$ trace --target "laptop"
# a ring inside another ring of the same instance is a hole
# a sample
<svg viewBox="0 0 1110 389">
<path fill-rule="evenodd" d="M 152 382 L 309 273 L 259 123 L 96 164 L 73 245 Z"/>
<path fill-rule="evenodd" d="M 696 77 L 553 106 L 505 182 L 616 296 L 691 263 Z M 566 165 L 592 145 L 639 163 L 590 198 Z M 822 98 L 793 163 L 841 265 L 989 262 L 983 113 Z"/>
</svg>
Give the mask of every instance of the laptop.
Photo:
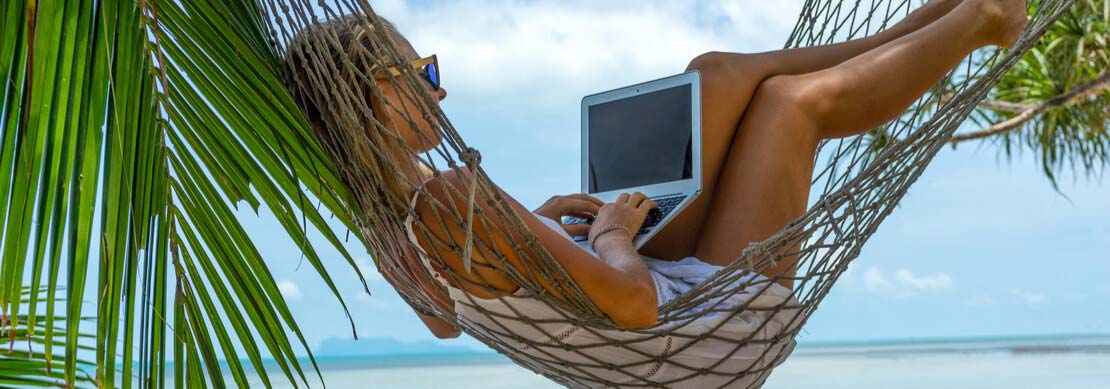
<svg viewBox="0 0 1110 389">
<path fill-rule="evenodd" d="M 686 73 L 587 96 L 582 99 L 582 191 L 607 203 L 613 202 L 622 193 L 642 192 L 659 206 L 651 211 L 633 241 L 635 248 L 640 248 L 699 195 L 702 189 L 701 158 L 701 104 L 700 75 L 696 70 Z M 564 217 L 563 224 L 592 223 L 592 218 Z M 587 236 L 572 237 L 581 246 L 588 249 Z"/>
</svg>

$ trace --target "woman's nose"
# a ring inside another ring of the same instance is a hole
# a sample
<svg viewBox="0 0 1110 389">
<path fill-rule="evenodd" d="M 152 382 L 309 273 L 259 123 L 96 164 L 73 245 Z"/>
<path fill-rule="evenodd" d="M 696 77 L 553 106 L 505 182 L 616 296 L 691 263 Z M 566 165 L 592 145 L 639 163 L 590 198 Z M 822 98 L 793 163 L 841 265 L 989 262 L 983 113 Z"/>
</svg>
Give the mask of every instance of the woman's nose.
<svg viewBox="0 0 1110 389">
<path fill-rule="evenodd" d="M 447 93 L 445 89 L 444 88 L 440 88 L 436 93 L 438 98 L 438 101 L 442 101 L 447 97 Z"/>
</svg>

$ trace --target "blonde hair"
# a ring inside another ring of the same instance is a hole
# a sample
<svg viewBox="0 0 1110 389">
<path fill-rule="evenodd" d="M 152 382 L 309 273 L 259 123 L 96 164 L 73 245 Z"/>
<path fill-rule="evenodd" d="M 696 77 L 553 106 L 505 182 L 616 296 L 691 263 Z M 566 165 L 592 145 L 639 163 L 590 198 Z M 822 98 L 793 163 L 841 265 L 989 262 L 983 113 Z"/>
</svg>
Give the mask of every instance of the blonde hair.
<svg viewBox="0 0 1110 389">
<path fill-rule="evenodd" d="M 362 212 L 353 216 L 365 227 L 367 213 L 383 209 L 390 210 L 392 215 L 400 217 L 407 211 L 408 205 L 405 201 L 397 201 L 397 197 L 405 197 L 409 186 L 397 172 L 396 165 L 411 161 L 391 161 L 390 144 L 399 141 L 397 129 L 387 127 L 381 92 L 369 70 L 381 64 L 385 49 L 375 44 L 375 32 L 368 16 L 350 14 L 305 26 L 290 40 L 284 59 L 289 91 L 309 122 L 322 146 L 338 168 L 340 178 L 347 187 L 351 189 Z M 393 24 L 382 17 L 382 25 L 388 33 L 397 37 L 401 36 Z"/>
</svg>

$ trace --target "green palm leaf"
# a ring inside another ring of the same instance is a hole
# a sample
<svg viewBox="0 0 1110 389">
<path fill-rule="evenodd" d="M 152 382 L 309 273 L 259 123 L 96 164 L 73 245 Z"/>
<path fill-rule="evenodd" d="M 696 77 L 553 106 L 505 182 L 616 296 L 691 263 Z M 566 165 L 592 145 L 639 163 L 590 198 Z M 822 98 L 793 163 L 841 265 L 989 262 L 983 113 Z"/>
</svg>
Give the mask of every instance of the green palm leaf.
<svg viewBox="0 0 1110 389">
<path fill-rule="evenodd" d="M 271 357 L 289 382 L 309 382 L 295 355 L 308 346 L 263 258 L 233 212 L 241 204 L 271 210 L 286 235 L 277 239 L 292 239 L 341 304 L 343 300 L 318 253 L 306 237 L 312 230 L 326 238 L 357 274 L 359 270 L 315 204 L 342 211 L 350 198 L 283 85 L 280 63 L 267 42 L 257 6 L 251 1 L 12 0 L 0 5 L 0 97 L 0 202 L 0 308 L 6 321 L 3 334 L 13 339 L 41 340 L 42 350 L 23 356 L 36 363 L 0 361 L 0 385 L 17 385 L 61 358 L 65 366 L 40 375 L 44 383 L 59 377 L 72 384 L 81 381 L 79 354 L 87 352 L 97 367 L 96 384 L 102 387 L 165 386 L 167 361 L 172 357 L 175 383 L 225 386 L 222 368 L 229 370 L 236 385 L 245 385 L 248 368 L 270 384 L 262 361 Z M 79 332 L 95 333 L 94 347 L 84 352 Z M 43 289 L 45 298 L 21 298 L 24 289 Z M 335 216 L 348 227 L 355 227 L 345 211 Z M 97 319 L 86 326 L 76 318 L 91 314 Z M 65 304 L 53 296 L 65 284 Z"/>
<path fill-rule="evenodd" d="M 49 317 L 41 315 L 25 314 L 0 324 L 0 329 L 6 334 L 12 334 L 20 341 L 5 345 L 0 354 L 0 386 L 9 387 L 66 387 L 65 371 L 53 367 L 50 357 L 43 352 L 45 345 L 52 344 L 45 335 L 45 323 Z M 83 369 L 92 367 L 92 362 L 80 361 L 73 387 L 92 387 L 95 381 Z M 25 306 L 46 294 L 46 289 L 42 288 L 35 292 L 28 288 L 22 288 L 20 295 L 20 304 Z M 50 317 L 55 320 L 64 322 L 66 317 Z M 59 329 L 55 329 L 53 335 L 63 335 Z M 64 345 L 64 342 L 54 341 L 52 345 Z M 83 349 L 90 350 L 88 346 L 78 346 Z M 82 335 L 83 338 L 92 338 L 88 335 Z"/>
<path fill-rule="evenodd" d="M 996 144 L 1005 156 L 1010 157 L 1022 151 L 1030 152 L 1039 159 L 1045 175 L 1055 187 L 1057 174 L 1067 171 L 1099 177 L 1110 164 L 1110 106 L 1110 10 L 1110 0 L 1087 0 L 1076 2 L 999 82 L 973 118 L 984 130 L 960 134 L 953 138 L 953 144 L 978 139 L 987 139 Z"/>
<path fill-rule="evenodd" d="M 992 143 L 1007 159 L 1026 151 L 1040 159 L 1043 172 L 1053 186 L 1057 187 L 1056 177 L 1062 172 L 1084 174 L 1089 178 L 1099 178 L 1110 165 L 1110 33 L 1110 0 L 1082 0 L 1074 3 L 997 83 L 988 96 L 970 116 L 970 122 L 983 128 L 955 134 L 950 141 L 953 147 L 966 142 L 980 140 Z M 956 78 L 948 80 L 946 87 L 931 91 L 922 112 L 930 112 L 947 101 L 952 90 L 982 75 L 973 75 L 971 80 Z M 873 153 L 881 151 L 887 143 L 898 138 L 887 129 L 876 129 L 861 145 Z M 975 55 L 971 66 L 978 67 L 997 58 L 991 55 Z M 1030 0 L 1030 15 L 1037 14 L 1038 0 Z M 906 119 L 913 120 L 919 108 L 913 106 L 907 113 Z M 984 53 L 995 49 L 987 48 Z"/>
</svg>

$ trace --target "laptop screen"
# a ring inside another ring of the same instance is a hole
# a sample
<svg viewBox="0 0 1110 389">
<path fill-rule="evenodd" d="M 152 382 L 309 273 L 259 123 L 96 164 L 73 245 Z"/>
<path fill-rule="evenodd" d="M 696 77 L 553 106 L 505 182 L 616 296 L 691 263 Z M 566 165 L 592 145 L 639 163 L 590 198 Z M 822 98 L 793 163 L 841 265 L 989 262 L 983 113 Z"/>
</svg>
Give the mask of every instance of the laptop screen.
<svg viewBox="0 0 1110 389">
<path fill-rule="evenodd" d="M 588 131 L 589 193 L 597 193 L 681 180 L 692 178 L 691 152 L 692 128 L 691 85 L 686 84 L 670 88 L 595 105 L 588 107 Z"/>
</svg>

